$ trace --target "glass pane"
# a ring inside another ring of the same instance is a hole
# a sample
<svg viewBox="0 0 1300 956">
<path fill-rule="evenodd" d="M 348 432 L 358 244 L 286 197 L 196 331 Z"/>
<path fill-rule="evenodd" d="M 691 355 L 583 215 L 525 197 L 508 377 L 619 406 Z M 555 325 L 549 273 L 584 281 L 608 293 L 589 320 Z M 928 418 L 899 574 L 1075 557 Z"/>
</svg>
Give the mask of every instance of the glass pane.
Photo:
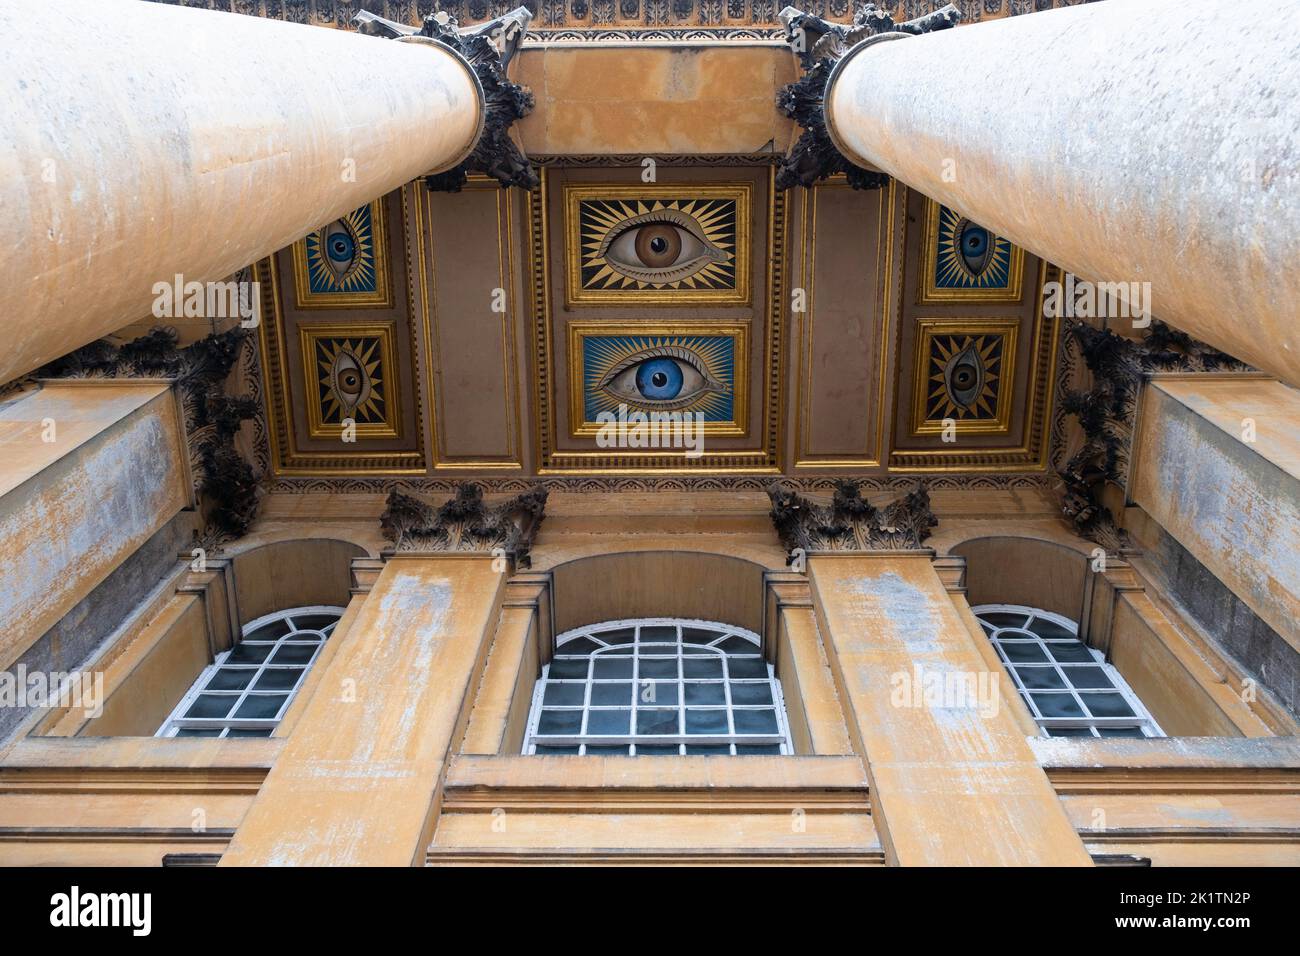
<svg viewBox="0 0 1300 956">
<path fill-rule="evenodd" d="M 730 690 L 733 704 L 744 705 L 773 704 L 771 685 L 767 683 L 732 683 Z"/>
<path fill-rule="evenodd" d="M 1045 639 L 1071 639 L 1076 638 L 1076 633 L 1072 630 L 1054 622 L 1037 616 L 1030 628 Z"/>
<path fill-rule="evenodd" d="M 637 713 L 637 724 L 636 733 L 648 735 L 674 735 L 678 733 L 678 711 L 674 709 L 640 709 Z"/>
<path fill-rule="evenodd" d="M 541 712 L 537 733 L 541 735 L 576 735 L 581 731 L 582 710 L 545 710 Z"/>
<path fill-rule="evenodd" d="M 587 756 L 626 756 L 630 754 L 630 745 L 597 745 L 587 744 L 585 752 Z"/>
<path fill-rule="evenodd" d="M 725 704 L 725 690 L 722 683 L 698 683 L 688 682 L 684 685 L 685 691 L 685 704 L 715 704 L 720 705 Z"/>
<path fill-rule="evenodd" d="M 222 718 L 227 715 L 238 699 L 238 695 L 218 695 L 200 694 L 187 710 L 184 716 L 188 718 Z"/>
<path fill-rule="evenodd" d="M 557 649 L 557 653 L 561 653 L 567 655 L 575 655 L 588 654 L 596 650 L 600 649 L 602 645 L 588 638 L 580 637 L 567 641 Z"/>
<path fill-rule="evenodd" d="M 715 640 L 720 636 L 719 632 L 713 630 L 694 627 L 682 627 L 682 640 L 684 643 L 703 644 L 707 644 Z"/>
<path fill-rule="evenodd" d="M 633 676 L 633 660 L 625 657 L 611 657 L 602 655 L 594 658 L 594 670 L 593 675 L 595 679 L 629 678 Z"/>
<path fill-rule="evenodd" d="M 776 734 L 779 730 L 774 710 L 766 709 L 764 710 L 735 710 L 733 716 L 736 734 Z"/>
<path fill-rule="evenodd" d="M 1118 693 L 1096 693 L 1084 692 L 1079 695 L 1086 706 L 1095 717 L 1121 717 L 1136 716 L 1124 697 Z"/>
<path fill-rule="evenodd" d="M 767 745 L 737 744 L 736 749 L 737 755 L 779 755 L 781 750 L 779 745 Z"/>
<path fill-rule="evenodd" d="M 712 710 L 686 709 L 686 733 L 693 734 L 724 735 L 729 733 L 726 710 Z"/>
<path fill-rule="evenodd" d="M 668 746 L 637 744 L 635 753 L 639 756 L 670 755 L 678 755 L 680 752 L 678 745 L 666 745 Z"/>
<path fill-rule="evenodd" d="M 263 625 L 245 635 L 243 640 L 250 641 L 273 641 L 289 633 L 290 629 L 289 623 L 282 618 Z"/>
<path fill-rule="evenodd" d="M 732 678 L 764 678 L 768 676 L 767 663 L 760 657 L 758 658 L 729 658 L 727 662 L 729 674 Z"/>
<path fill-rule="evenodd" d="M 1089 728 L 1080 728 L 1060 727 L 1047 729 L 1049 736 L 1056 737 L 1092 737 L 1093 735 Z"/>
<path fill-rule="evenodd" d="M 675 658 L 668 660 L 647 659 L 642 658 L 640 662 L 639 677 L 643 679 L 666 678 L 675 679 L 678 675 L 678 662 Z"/>
<path fill-rule="evenodd" d="M 256 674 L 256 670 L 231 668 L 221 668 L 213 673 L 205 689 L 218 690 L 241 690 L 247 686 L 252 677 Z"/>
<path fill-rule="evenodd" d="M 276 664 L 306 664 L 310 662 L 317 649 L 314 645 L 282 644 L 271 657 L 270 662 Z"/>
<path fill-rule="evenodd" d="M 584 703 L 585 683 L 561 683 L 553 681 L 547 681 L 543 695 L 543 705 L 548 706 L 580 706 Z M 608 703 L 617 703 L 617 701 L 608 701 Z"/>
<path fill-rule="evenodd" d="M 636 683 L 636 694 L 638 703 L 642 706 L 661 705 L 676 705 L 678 701 L 678 686 L 675 682 L 653 681 L 646 681 Z"/>
<path fill-rule="evenodd" d="M 1070 694 L 1066 693 L 1049 694 L 1045 693 L 1035 693 L 1031 695 L 1041 714 L 1045 717 L 1080 717 L 1085 716 L 1078 704 Z"/>
<path fill-rule="evenodd" d="M 296 685 L 304 670 L 296 668 L 271 668 L 263 671 L 253 687 L 254 690 L 262 691 L 275 690 L 292 690 Z"/>
<path fill-rule="evenodd" d="M 731 636 L 714 646 L 730 654 L 754 654 L 758 649 L 756 645 L 747 639 L 737 636 Z"/>
<path fill-rule="evenodd" d="M 272 736 L 272 730 L 268 728 L 266 729 L 230 729 L 226 735 L 228 738 L 243 737 L 255 737 L 266 738 Z"/>
<path fill-rule="evenodd" d="M 683 676 L 687 678 L 722 678 L 722 663 L 719 658 L 711 656 L 687 659 L 682 660 Z"/>
<path fill-rule="evenodd" d="M 223 732 L 219 729 L 179 729 L 175 735 L 177 737 L 217 737 Z"/>
<path fill-rule="evenodd" d="M 536 755 L 577 755 L 579 752 L 579 746 L 547 746 L 538 744 L 535 748 Z"/>
<path fill-rule="evenodd" d="M 273 645 L 260 645 L 241 643 L 231 650 L 225 662 L 232 664 L 240 664 L 261 663 L 273 649 Z"/>
<path fill-rule="evenodd" d="M 719 745 L 687 744 L 685 748 L 686 755 L 730 755 L 731 751 L 730 745 L 723 744 Z"/>
<path fill-rule="evenodd" d="M 592 685 L 591 694 L 591 704 L 596 705 L 630 706 L 632 701 L 632 684 L 625 682 L 617 683 L 597 683 Z"/>
<path fill-rule="evenodd" d="M 1103 668 L 1099 666 L 1066 666 L 1063 670 L 1071 684 L 1077 688 L 1114 688 L 1114 684 Z"/>
<path fill-rule="evenodd" d="M 338 620 L 338 616 L 333 614 L 310 614 L 306 615 L 295 615 L 291 618 L 298 629 L 307 630 L 319 630 L 324 628 Z"/>
<path fill-rule="evenodd" d="M 254 719 L 274 719 L 289 696 L 282 694 L 273 694 L 271 695 L 249 695 L 239 706 L 233 714 L 235 718 Z"/>
<path fill-rule="evenodd" d="M 1135 727 L 1109 727 L 1107 728 L 1098 728 L 1099 736 L 1106 737 L 1131 738 L 1145 738 L 1145 734 L 1141 728 Z"/>
<path fill-rule="evenodd" d="M 1038 667 L 1030 666 L 1016 667 L 1015 672 L 1027 689 L 1057 689 L 1066 687 L 1066 684 L 1054 667 L 1048 666 Z"/>
<path fill-rule="evenodd" d="M 630 730 L 631 710 L 605 710 L 593 709 L 588 713 L 587 733 L 601 735 L 627 735 Z"/>
<path fill-rule="evenodd" d="M 548 676 L 552 679 L 585 679 L 588 675 L 589 660 L 585 658 L 573 659 L 565 659 L 556 657 L 549 666 Z"/>
<path fill-rule="evenodd" d="M 1009 661 L 1013 663 L 1028 662 L 1028 663 L 1047 662 L 1048 658 L 1038 643 L 1018 643 L 1000 642 L 999 646 Z"/>
<path fill-rule="evenodd" d="M 593 632 L 594 636 L 600 640 L 608 644 L 629 644 L 633 642 L 634 638 L 634 630 L 631 628 L 618 628 L 606 631 L 605 630 Z"/>
<path fill-rule="evenodd" d="M 659 625 L 641 627 L 640 637 L 641 643 L 652 642 L 670 642 L 675 644 L 677 640 L 677 630 L 675 626 Z"/>
<path fill-rule="evenodd" d="M 1075 639 L 1074 641 L 1052 643 L 1047 645 L 1048 649 L 1055 660 L 1065 662 L 1093 663 L 1095 659 L 1085 645 Z"/>
</svg>

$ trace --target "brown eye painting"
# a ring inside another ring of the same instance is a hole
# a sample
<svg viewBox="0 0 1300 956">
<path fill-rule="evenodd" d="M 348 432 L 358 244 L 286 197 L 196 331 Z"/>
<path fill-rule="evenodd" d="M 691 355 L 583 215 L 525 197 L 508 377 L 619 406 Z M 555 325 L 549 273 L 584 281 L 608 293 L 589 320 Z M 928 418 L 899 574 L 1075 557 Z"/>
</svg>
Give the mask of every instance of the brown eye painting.
<svg viewBox="0 0 1300 956">
<path fill-rule="evenodd" d="M 565 190 L 569 267 L 568 300 L 570 304 L 629 302 L 690 305 L 703 302 L 745 304 L 749 298 L 749 227 L 750 187 L 747 183 L 693 187 L 683 185 L 630 187 L 608 186 L 570 186 Z"/>
</svg>

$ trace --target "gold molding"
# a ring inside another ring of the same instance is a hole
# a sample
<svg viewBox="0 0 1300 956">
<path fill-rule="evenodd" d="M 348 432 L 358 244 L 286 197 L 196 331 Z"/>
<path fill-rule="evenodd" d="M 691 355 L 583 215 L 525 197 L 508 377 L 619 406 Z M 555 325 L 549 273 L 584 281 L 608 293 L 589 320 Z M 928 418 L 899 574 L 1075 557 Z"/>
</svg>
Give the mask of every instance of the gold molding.
<svg viewBox="0 0 1300 956">
<path fill-rule="evenodd" d="M 1043 288 L 1046 282 L 1059 279 L 1060 269 L 1039 260 L 1038 285 L 1034 296 L 1035 306 L 1024 424 L 1026 439 L 1015 448 L 943 449 L 922 449 L 890 450 L 889 473 L 919 474 L 938 473 L 1039 472 L 1047 470 L 1054 383 L 1059 354 L 1060 323 L 1044 316 L 1042 306 Z"/>
<path fill-rule="evenodd" d="M 397 374 L 396 355 L 393 338 L 394 323 L 390 321 L 357 325 L 338 324 L 328 325 L 299 325 L 299 343 L 304 375 L 304 388 L 310 390 L 306 404 L 310 438 L 328 440 L 341 438 L 345 426 L 324 423 L 317 391 L 320 378 L 315 347 L 317 340 L 325 338 L 339 339 L 378 337 L 380 342 L 380 359 L 384 377 L 382 381 L 385 418 L 383 423 L 355 423 L 354 432 L 357 438 L 392 439 L 401 437 L 400 389 L 396 387 Z"/>
<path fill-rule="evenodd" d="M 802 316 L 795 421 L 795 470 L 824 469 L 864 469 L 880 467 L 884 454 L 887 424 L 886 412 L 892 407 L 887 393 L 891 350 L 891 327 L 894 309 L 892 294 L 901 278 L 893 275 L 898 233 L 898 192 L 896 179 L 890 178 L 887 185 L 876 191 L 881 199 L 877 244 L 879 295 L 877 387 L 875 452 L 861 457 L 829 455 L 823 456 L 808 453 L 804 443 L 810 429 L 812 400 L 808 388 L 812 374 L 811 358 L 814 339 L 817 200 L 820 189 L 849 189 L 845 175 L 838 174 L 804 191 L 801 242 L 805 252 L 801 265 L 801 283 L 806 292 L 806 309 Z"/>
<path fill-rule="evenodd" d="M 707 185 L 675 183 L 628 185 L 581 183 L 566 183 L 563 188 L 566 277 L 564 287 L 565 307 L 654 305 L 664 307 L 691 307 L 703 305 L 732 306 L 750 306 L 752 302 L 750 284 L 753 183 L 748 182 L 708 183 Z M 718 290 L 649 288 L 628 290 L 586 290 L 581 287 L 582 252 L 583 246 L 579 221 L 579 203 L 591 199 L 639 200 L 648 198 L 731 199 L 736 202 L 734 265 L 735 269 L 735 288 Z"/>
<path fill-rule="evenodd" d="M 918 285 L 918 305 L 976 303 L 1019 303 L 1023 295 L 1024 252 L 1019 246 L 989 230 L 989 235 L 1007 242 L 1010 248 L 1008 267 L 1008 284 L 1006 288 L 971 288 L 965 289 L 937 288 L 935 279 L 938 257 L 937 246 L 940 203 L 926 196 L 926 213 L 922 232 L 920 273 Z"/>
<path fill-rule="evenodd" d="M 370 203 L 372 247 L 376 276 L 376 291 L 360 293 L 326 293 L 312 292 L 310 288 L 305 237 L 295 242 L 292 247 L 292 258 L 294 266 L 294 282 L 297 307 L 303 310 L 352 309 L 359 308 L 391 308 L 394 300 L 389 269 L 389 256 L 387 228 L 383 196 Z"/>
<path fill-rule="evenodd" d="M 1007 434 L 1010 428 L 1010 419 L 1015 389 L 1018 333 L 1021 319 L 1013 317 L 1003 318 L 919 318 L 915 323 L 918 333 L 913 346 L 913 396 L 910 421 L 910 436 L 916 437 L 943 433 L 945 420 L 926 418 L 926 404 L 930 387 L 931 363 L 930 344 L 935 335 L 979 335 L 1000 334 L 1003 338 L 1003 353 L 1000 360 L 999 381 L 994 419 L 953 420 L 956 434 Z"/>
<path fill-rule="evenodd" d="M 728 336 L 733 343 L 732 400 L 732 417 L 730 422 L 704 422 L 701 431 L 705 436 L 747 437 L 749 433 L 748 419 L 749 367 L 749 323 L 656 322 L 652 324 L 635 321 L 616 322 L 571 320 L 568 325 L 568 354 L 569 428 L 571 437 L 589 437 L 597 435 L 602 427 L 599 423 L 587 420 L 585 414 L 585 377 L 583 363 L 583 339 L 604 335 L 648 337 L 693 336 Z M 653 409 L 639 409 L 649 414 Z"/>
<path fill-rule="evenodd" d="M 262 320 L 257 327 L 272 474 L 277 477 L 318 477 L 339 474 L 350 477 L 378 477 L 424 475 L 426 471 L 423 447 L 422 404 L 418 384 L 413 391 L 415 450 L 389 451 L 316 452 L 299 450 L 287 398 L 289 383 L 286 337 L 277 252 L 251 266 L 261 289 Z M 416 323 L 409 323 L 413 358 L 419 354 L 420 346 Z M 413 314 L 415 308 L 413 271 L 408 267 L 408 306 Z M 410 222 L 407 193 L 402 190 L 403 224 Z"/>
<path fill-rule="evenodd" d="M 609 475 L 676 476 L 734 474 L 779 474 L 781 470 L 781 436 L 785 433 L 782 385 L 783 343 L 781 339 L 786 303 L 784 263 L 789 249 L 785 193 L 775 189 L 775 164 L 767 163 L 768 212 L 768 248 L 766 317 L 761 441 L 758 448 L 710 452 L 697 459 L 687 459 L 681 452 L 612 454 L 606 451 L 561 451 L 556 449 L 555 380 L 552 366 L 551 279 L 549 259 L 550 223 L 550 167 L 542 167 L 539 186 L 529 192 L 527 225 L 533 325 L 532 384 L 536 398 L 535 431 L 538 475 Z"/>
<path fill-rule="evenodd" d="M 519 307 L 514 270 L 515 257 L 511 218 L 512 192 L 501 188 L 497 181 L 481 174 L 471 173 L 460 191 L 491 191 L 496 198 L 498 279 L 506 294 L 506 311 L 500 314 L 503 355 L 504 408 L 507 425 L 506 445 L 509 450 L 504 456 L 475 458 L 451 456 L 444 447 L 441 423 L 446 420 L 439 375 L 442 368 L 442 358 L 438 334 L 438 310 L 436 300 L 436 271 L 432 206 L 426 190 L 417 183 L 414 189 L 416 257 L 425 340 L 427 344 L 426 378 L 432 412 L 430 417 L 432 460 L 432 470 L 445 472 L 466 471 L 523 471 L 521 401 L 516 346 L 516 318 Z M 425 235 L 428 230 L 427 255 Z"/>
</svg>

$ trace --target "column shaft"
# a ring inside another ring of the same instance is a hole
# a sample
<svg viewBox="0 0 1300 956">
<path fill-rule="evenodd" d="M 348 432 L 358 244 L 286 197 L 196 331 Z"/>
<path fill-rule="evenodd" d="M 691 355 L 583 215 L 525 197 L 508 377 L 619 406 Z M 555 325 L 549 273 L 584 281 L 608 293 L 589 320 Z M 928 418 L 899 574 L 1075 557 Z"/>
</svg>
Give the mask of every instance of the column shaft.
<svg viewBox="0 0 1300 956">
<path fill-rule="evenodd" d="M 482 116 L 482 93 L 464 60 L 435 42 L 401 42 L 248 16 L 126 0 L 74 0 L 38 4 L 0 0 L 5 70 L 0 82 L 0 198 L 9 236 L 4 284 L 0 282 L 0 314 L 7 347 L 0 357 L 0 384 L 151 313 L 157 282 L 218 280 L 423 173 L 454 166 L 473 146 Z"/>
<path fill-rule="evenodd" d="M 268 777 L 222 859 L 222 865 L 421 865 L 432 833 L 447 755 L 462 728 L 485 650 L 496 625 L 505 581 L 486 556 L 400 559 L 391 559 L 340 641 Z"/>
<path fill-rule="evenodd" d="M 809 571 L 815 604 L 855 747 L 867 766 L 873 817 L 889 864 L 900 865 L 1090 865 L 1090 859 L 1005 698 L 1015 693 L 1001 668 L 991 669 L 973 645 L 971 637 L 926 554 L 827 556 L 810 558 Z"/>
<path fill-rule="evenodd" d="M 1300 84 L 1300 46 L 1295 31 L 1279 28 L 1274 0 L 1189 4 L 1174 0 L 1091 4 L 860 46 L 839 64 L 826 95 L 826 123 L 837 146 L 856 164 L 876 167 L 1012 241 L 1092 282 L 1149 282 L 1153 315 L 1234 355 L 1300 386 L 1300 297 L 1294 264 L 1300 260 L 1300 129 L 1294 99 Z"/>
</svg>

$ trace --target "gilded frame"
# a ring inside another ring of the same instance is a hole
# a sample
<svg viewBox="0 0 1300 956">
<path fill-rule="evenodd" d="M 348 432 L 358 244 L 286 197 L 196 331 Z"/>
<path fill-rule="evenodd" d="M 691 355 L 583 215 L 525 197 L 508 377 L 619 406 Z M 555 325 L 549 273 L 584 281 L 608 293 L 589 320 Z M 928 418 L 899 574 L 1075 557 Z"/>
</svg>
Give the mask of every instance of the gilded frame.
<svg viewBox="0 0 1300 956">
<path fill-rule="evenodd" d="M 744 437 L 748 435 L 749 347 L 749 323 L 676 323 L 613 322 L 574 320 L 568 324 L 568 369 L 570 437 L 595 437 L 601 430 L 601 424 L 586 419 L 584 352 L 584 339 L 599 336 L 634 336 L 640 338 L 689 336 L 695 337 L 710 336 L 730 338 L 732 351 L 732 398 L 731 420 L 727 422 L 704 422 L 701 431 L 705 436 L 728 437 Z"/>
<path fill-rule="evenodd" d="M 379 338 L 380 347 L 380 367 L 383 371 L 384 422 L 355 423 L 356 438 L 389 439 L 401 438 L 400 393 L 397 388 L 398 372 L 395 362 L 396 351 L 393 339 L 393 322 L 382 323 L 323 325 L 299 325 L 299 348 L 303 362 L 304 386 L 311 389 L 311 401 L 307 402 L 309 434 L 312 439 L 338 439 L 343 435 L 343 424 L 325 424 L 317 391 L 320 373 L 316 365 L 316 342 L 321 339 Z"/>
<path fill-rule="evenodd" d="M 746 307 L 752 305 L 751 274 L 751 245 L 753 184 L 749 182 L 729 182 L 703 185 L 680 183 L 626 185 L 578 183 L 565 184 L 563 208 L 565 236 L 566 279 L 564 285 L 565 307 L 636 305 L 642 306 L 689 307 L 703 305 Z M 657 199 L 733 199 L 736 203 L 734 262 L 735 288 L 715 290 L 687 289 L 590 290 L 581 288 L 582 256 L 583 245 L 580 230 L 580 203 L 591 200 L 640 200 Z"/>
<path fill-rule="evenodd" d="M 938 260 L 939 216 L 941 204 L 935 200 L 927 197 L 921 241 L 921 269 L 918 285 L 918 304 L 924 305 L 972 303 L 1020 303 L 1023 293 L 1024 253 L 1021 248 L 1003 237 L 996 237 L 1007 242 L 1010 248 L 1007 286 L 1003 288 L 939 288 L 935 278 Z"/>
<path fill-rule="evenodd" d="M 930 387 L 931 342 L 938 335 L 1001 335 L 1003 339 L 994 420 L 983 419 L 971 420 L 953 419 L 956 434 L 1005 434 L 1009 432 L 1015 385 L 1018 334 L 1021 322 L 1017 317 L 1004 318 L 926 318 L 915 320 L 918 332 L 914 349 L 913 376 L 913 398 L 911 412 L 911 437 L 943 433 L 945 419 L 931 419 L 926 416 L 926 401 Z"/>
<path fill-rule="evenodd" d="M 298 309 L 308 310 L 375 308 L 392 308 L 394 300 L 388 265 L 388 240 L 386 219 L 384 209 L 386 197 L 381 197 L 368 204 L 370 208 L 372 247 L 376 276 L 375 291 L 354 293 L 311 292 L 305 237 L 295 242 L 292 247 L 295 292 Z"/>
</svg>

